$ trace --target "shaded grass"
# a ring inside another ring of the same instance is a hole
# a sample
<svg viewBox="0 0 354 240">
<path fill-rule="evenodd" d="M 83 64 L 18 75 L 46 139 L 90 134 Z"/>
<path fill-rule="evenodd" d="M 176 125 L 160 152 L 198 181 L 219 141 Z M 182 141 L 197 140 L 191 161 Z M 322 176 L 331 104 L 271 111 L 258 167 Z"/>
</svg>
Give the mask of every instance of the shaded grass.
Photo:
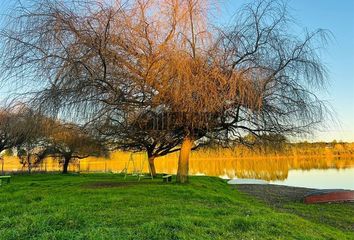
<svg viewBox="0 0 354 240">
<path fill-rule="evenodd" d="M 220 179 L 208 177 L 192 177 L 190 183 L 186 185 L 170 184 L 162 184 L 162 179 L 150 180 L 144 180 L 138 183 L 133 179 L 124 180 L 122 176 L 110 174 L 56 175 L 14 176 L 12 184 L 0 187 L 0 239 L 354 239 L 354 234 L 344 226 L 353 222 L 353 209 L 340 205 L 340 214 L 335 214 L 336 206 L 332 205 L 327 209 L 288 203 L 285 207 L 291 210 L 277 209 L 252 197 L 247 196 L 232 189 Z M 321 220 L 321 216 L 330 217 L 332 221 L 343 222 L 333 226 Z M 341 214 L 351 215 L 342 221 Z"/>
</svg>

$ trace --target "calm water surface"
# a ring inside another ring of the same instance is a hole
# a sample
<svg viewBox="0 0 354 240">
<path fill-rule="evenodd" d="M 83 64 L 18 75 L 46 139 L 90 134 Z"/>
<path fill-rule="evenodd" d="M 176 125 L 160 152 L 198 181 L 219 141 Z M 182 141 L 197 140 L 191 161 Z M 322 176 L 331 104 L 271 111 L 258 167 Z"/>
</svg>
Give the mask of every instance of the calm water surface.
<svg viewBox="0 0 354 240">
<path fill-rule="evenodd" d="M 192 153 L 189 168 L 190 175 L 202 175 L 220 177 L 231 179 L 260 179 L 272 184 L 276 184 L 300 187 L 327 189 L 349 189 L 354 190 L 354 158 L 332 157 L 321 156 L 271 157 L 260 156 L 256 157 L 227 157 L 223 154 L 216 156 L 205 154 Z M 69 165 L 70 171 L 83 172 L 110 172 L 119 173 L 125 168 L 130 157 L 130 153 L 124 153 L 118 152 L 112 154 L 110 159 L 95 158 L 91 157 Z M 155 160 L 156 169 L 158 173 L 163 173 L 176 174 L 178 163 L 178 154 L 165 156 Z M 18 160 L 14 157 L 5 158 L 3 167 L 5 171 L 16 171 L 23 170 Z M 61 167 L 56 160 L 51 159 L 47 159 L 39 166 L 38 170 L 43 171 L 60 171 Z M 148 172 L 147 157 L 143 154 L 134 154 L 136 168 L 144 172 Z M 131 164 L 128 171 L 132 173 L 133 167 Z"/>
<path fill-rule="evenodd" d="M 321 170 L 323 169 L 300 170 L 289 170 L 287 179 L 283 180 L 270 181 L 269 183 L 274 184 L 291 186 L 300 187 L 312 188 L 323 189 L 347 189 L 354 190 L 354 168 L 347 169 L 329 169 Z"/>
</svg>

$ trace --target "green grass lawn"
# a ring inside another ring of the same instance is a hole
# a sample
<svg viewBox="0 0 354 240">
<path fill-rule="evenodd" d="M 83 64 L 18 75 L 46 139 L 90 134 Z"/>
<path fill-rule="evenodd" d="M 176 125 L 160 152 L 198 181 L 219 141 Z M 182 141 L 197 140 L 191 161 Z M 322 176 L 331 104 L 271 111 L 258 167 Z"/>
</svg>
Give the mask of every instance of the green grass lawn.
<svg viewBox="0 0 354 240">
<path fill-rule="evenodd" d="M 189 184 L 185 185 L 171 184 L 163 184 L 161 179 L 137 181 L 133 179 L 124 180 L 122 176 L 110 174 L 53 175 L 14 176 L 11 184 L 0 187 L 0 239 L 121 239 L 273 239 L 354 239 L 353 227 L 354 221 L 354 204 L 338 204 L 306 205 L 298 203 L 288 204 L 280 208 L 276 208 L 231 188 L 224 181 L 217 178 L 205 177 L 192 177 Z"/>
</svg>

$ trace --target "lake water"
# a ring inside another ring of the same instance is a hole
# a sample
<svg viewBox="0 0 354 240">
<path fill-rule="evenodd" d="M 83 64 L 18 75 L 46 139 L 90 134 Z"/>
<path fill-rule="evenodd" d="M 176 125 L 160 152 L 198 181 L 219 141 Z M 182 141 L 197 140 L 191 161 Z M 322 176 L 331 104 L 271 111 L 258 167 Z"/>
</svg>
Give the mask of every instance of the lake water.
<svg viewBox="0 0 354 240">
<path fill-rule="evenodd" d="M 274 184 L 292 186 L 297 187 L 301 187 L 321 189 L 347 189 L 354 190 L 354 167 L 349 169 L 329 169 L 321 170 L 323 169 L 300 170 L 289 170 L 287 179 L 279 181 L 280 180 L 273 181 L 268 182 Z"/>
<path fill-rule="evenodd" d="M 221 154 L 217 157 L 210 154 L 201 154 L 197 152 L 191 155 L 189 170 L 190 175 L 201 175 L 221 177 L 231 179 L 258 179 L 267 181 L 268 183 L 300 187 L 327 189 L 349 189 L 354 190 L 354 159 L 352 156 L 348 157 L 318 156 L 300 156 L 292 157 L 284 156 L 224 157 L 228 154 Z M 74 162 L 69 166 L 70 171 L 83 172 L 110 172 L 119 173 L 125 168 L 131 153 L 124 153 L 118 152 L 112 154 L 111 158 L 107 159 L 91 157 L 80 161 Z M 163 173 L 176 174 L 177 170 L 178 154 L 173 154 L 156 159 L 155 164 L 158 173 Z M 60 171 L 61 167 L 56 160 L 51 159 L 47 159 L 39 166 L 38 170 L 43 171 Z M 6 157 L 3 166 L 5 171 L 17 171 L 22 170 L 18 160 L 14 157 Z M 148 172 L 147 157 L 143 154 L 139 154 L 134 156 L 136 167 L 143 172 Z M 129 171 L 133 171 L 133 167 L 131 164 Z"/>
</svg>

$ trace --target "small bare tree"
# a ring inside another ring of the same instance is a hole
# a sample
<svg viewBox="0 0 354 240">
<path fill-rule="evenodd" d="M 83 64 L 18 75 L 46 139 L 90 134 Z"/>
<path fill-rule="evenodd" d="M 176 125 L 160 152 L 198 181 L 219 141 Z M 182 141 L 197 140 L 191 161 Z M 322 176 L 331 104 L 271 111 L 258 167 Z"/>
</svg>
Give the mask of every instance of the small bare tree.
<svg viewBox="0 0 354 240">
<path fill-rule="evenodd" d="M 27 168 L 29 174 L 33 169 L 38 167 L 47 154 L 48 148 L 47 134 L 50 122 L 48 118 L 45 117 L 36 111 L 33 110 L 24 105 L 21 106 L 20 112 L 17 116 L 17 125 L 18 129 L 22 132 L 23 137 L 19 143 L 15 146 L 17 150 L 17 155 L 23 168 Z"/>
<path fill-rule="evenodd" d="M 42 123 L 45 118 L 23 104 L 18 103 L 16 105 L 0 110 L 0 153 L 7 150 L 17 149 L 17 154 L 23 167 L 28 169 L 31 173 L 32 168 L 38 165 L 41 161 L 45 150 L 44 143 L 44 129 Z"/>
<path fill-rule="evenodd" d="M 0 153 L 5 150 L 14 148 L 23 143 L 30 131 L 28 129 L 23 123 L 25 113 L 18 109 L 0 109 Z"/>
<path fill-rule="evenodd" d="M 65 124 L 56 122 L 52 129 L 48 134 L 48 142 L 50 143 L 48 149 L 46 156 L 50 156 L 58 159 L 61 164 L 63 168 L 62 173 L 66 174 L 68 171 L 69 164 L 74 160 L 86 158 L 90 156 L 101 156 L 108 157 L 108 152 L 105 146 L 100 141 L 95 139 L 77 126 L 72 124 Z"/>
</svg>

